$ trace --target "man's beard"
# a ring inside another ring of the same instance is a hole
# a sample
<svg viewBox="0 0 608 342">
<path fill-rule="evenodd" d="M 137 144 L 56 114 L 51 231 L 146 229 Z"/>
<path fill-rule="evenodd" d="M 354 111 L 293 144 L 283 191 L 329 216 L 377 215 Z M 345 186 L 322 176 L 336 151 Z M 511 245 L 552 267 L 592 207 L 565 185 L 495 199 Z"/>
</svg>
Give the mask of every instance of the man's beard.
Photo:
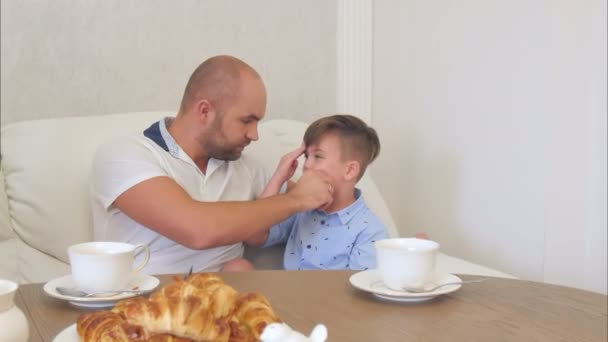
<svg viewBox="0 0 608 342">
<path fill-rule="evenodd" d="M 213 136 L 209 139 L 207 141 L 204 148 L 210 158 L 213 158 L 219 160 L 224 160 L 231 161 L 238 160 L 241 156 L 245 146 L 249 144 L 249 141 L 245 141 L 239 144 L 228 143 L 226 137 L 219 132 L 215 132 Z M 239 147 L 244 147 L 240 150 Z"/>
<path fill-rule="evenodd" d="M 233 161 L 238 160 L 241 156 L 243 150 L 237 150 L 241 145 L 228 146 L 220 144 L 209 143 L 206 147 L 207 152 L 209 157 L 214 159 L 221 160 Z"/>
<path fill-rule="evenodd" d="M 228 143 L 228 140 L 222 132 L 222 128 L 223 114 L 218 114 L 213 123 L 210 131 L 210 136 L 207 137 L 205 145 L 203 146 L 209 157 L 219 160 L 234 161 L 240 158 L 245 146 L 251 142 L 249 141 L 244 141 L 240 144 Z M 243 149 L 238 149 L 239 147 L 243 147 Z"/>
</svg>

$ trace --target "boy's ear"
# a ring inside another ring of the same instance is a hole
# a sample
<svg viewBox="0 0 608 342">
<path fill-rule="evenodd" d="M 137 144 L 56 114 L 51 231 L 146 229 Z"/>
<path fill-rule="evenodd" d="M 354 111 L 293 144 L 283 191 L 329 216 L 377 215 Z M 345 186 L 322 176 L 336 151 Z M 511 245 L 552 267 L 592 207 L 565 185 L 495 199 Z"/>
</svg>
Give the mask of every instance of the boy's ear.
<svg viewBox="0 0 608 342">
<path fill-rule="evenodd" d="M 344 177 L 346 181 L 356 181 L 360 173 L 360 164 L 359 162 L 355 160 L 351 160 L 346 163 L 346 171 Z"/>
</svg>

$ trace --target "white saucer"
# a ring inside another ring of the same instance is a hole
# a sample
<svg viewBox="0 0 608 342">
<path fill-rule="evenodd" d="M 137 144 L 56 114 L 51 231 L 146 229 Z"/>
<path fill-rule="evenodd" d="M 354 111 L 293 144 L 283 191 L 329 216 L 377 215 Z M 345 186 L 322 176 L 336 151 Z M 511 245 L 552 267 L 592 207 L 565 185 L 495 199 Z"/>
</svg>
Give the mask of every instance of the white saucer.
<svg viewBox="0 0 608 342">
<path fill-rule="evenodd" d="M 101 297 L 88 297 L 90 298 L 68 296 L 58 293 L 55 287 L 60 286 L 72 288 L 76 287 L 70 274 L 50 281 L 45 284 L 43 288 L 44 290 L 49 296 L 67 301 L 71 304 L 77 306 L 95 308 L 112 307 L 118 301 L 124 299 L 133 297 L 137 295 L 133 293 L 119 293 L 114 295 Z M 156 277 L 146 275 L 136 274 L 126 288 L 129 290 L 139 290 L 143 292 L 141 294 L 149 293 L 157 287 L 160 282 Z"/>
<path fill-rule="evenodd" d="M 58 334 L 57 334 L 53 340 L 53 342 L 80 342 L 80 338 L 77 331 L 77 325 L 74 323 L 63 330 Z"/>
<path fill-rule="evenodd" d="M 393 290 L 385 286 L 381 279 L 380 272 L 376 269 L 362 271 L 354 274 L 350 278 L 350 283 L 355 287 L 364 291 L 369 292 L 378 297 L 387 300 L 401 302 L 419 302 L 429 300 L 438 296 L 456 291 L 461 288 L 461 284 L 452 285 L 448 285 L 431 292 L 417 293 L 412 293 L 405 291 L 399 291 Z M 432 280 L 427 286 L 429 288 L 450 282 L 461 282 L 462 280 L 457 276 L 447 273 L 436 273 Z"/>
</svg>

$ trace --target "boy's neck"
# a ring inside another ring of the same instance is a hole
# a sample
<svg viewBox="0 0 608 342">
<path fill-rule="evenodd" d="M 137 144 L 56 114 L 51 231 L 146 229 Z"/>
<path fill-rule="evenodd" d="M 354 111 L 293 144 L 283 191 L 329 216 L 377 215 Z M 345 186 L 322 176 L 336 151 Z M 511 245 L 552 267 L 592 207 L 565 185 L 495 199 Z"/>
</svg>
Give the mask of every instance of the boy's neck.
<svg viewBox="0 0 608 342">
<path fill-rule="evenodd" d="M 335 189 L 333 201 L 329 207 L 324 210 L 325 213 L 330 214 L 341 210 L 349 206 L 356 201 L 355 195 L 355 191 L 354 187 L 348 187 L 345 189 Z"/>
</svg>

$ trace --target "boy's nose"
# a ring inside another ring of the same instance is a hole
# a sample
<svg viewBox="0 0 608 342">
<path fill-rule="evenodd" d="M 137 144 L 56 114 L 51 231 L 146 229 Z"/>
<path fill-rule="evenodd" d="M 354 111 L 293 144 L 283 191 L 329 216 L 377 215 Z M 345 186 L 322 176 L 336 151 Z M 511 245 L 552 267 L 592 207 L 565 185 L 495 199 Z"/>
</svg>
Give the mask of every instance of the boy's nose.
<svg viewBox="0 0 608 342">
<path fill-rule="evenodd" d="M 311 158 L 307 158 L 304 163 L 303 167 L 303 171 L 305 171 L 311 168 L 311 163 L 312 165 Z"/>
</svg>

